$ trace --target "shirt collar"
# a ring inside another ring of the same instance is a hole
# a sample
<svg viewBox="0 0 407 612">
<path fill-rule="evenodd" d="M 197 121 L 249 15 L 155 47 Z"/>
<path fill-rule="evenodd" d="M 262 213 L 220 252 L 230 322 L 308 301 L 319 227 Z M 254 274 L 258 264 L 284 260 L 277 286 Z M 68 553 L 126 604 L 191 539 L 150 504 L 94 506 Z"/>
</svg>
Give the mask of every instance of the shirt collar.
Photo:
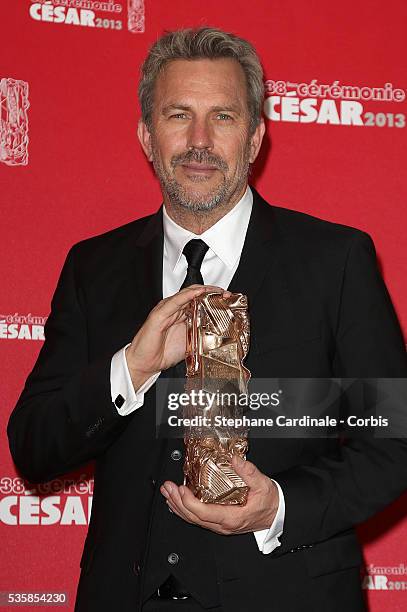
<svg viewBox="0 0 407 612">
<path fill-rule="evenodd" d="M 230 269 L 234 267 L 240 256 L 243 246 L 250 217 L 253 203 L 253 195 L 251 189 L 247 187 L 245 194 L 233 208 L 217 222 L 199 236 L 175 223 L 169 216 L 163 204 L 163 210 L 164 250 L 171 270 L 175 269 L 182 255 L 183 247 L 193 238 L 201 238 L 222 262 Z"/>
</svg>

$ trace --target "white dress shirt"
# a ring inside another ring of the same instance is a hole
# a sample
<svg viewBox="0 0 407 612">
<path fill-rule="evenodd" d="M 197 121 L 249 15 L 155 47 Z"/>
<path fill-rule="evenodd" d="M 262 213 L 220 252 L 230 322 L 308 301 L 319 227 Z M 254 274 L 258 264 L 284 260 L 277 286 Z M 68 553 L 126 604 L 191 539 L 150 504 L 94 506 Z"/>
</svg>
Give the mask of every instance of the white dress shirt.
<svg viewBox="0 0 407 612">
<path fill-rule="evenodd" d="M 191 239 L 200 238 L 209 246 L 201 266 L 201 273 L 205 283 L 227 289 L 238 266 L 250 218 L 253 202 L 253 196 L 249 186 L 244 195 L 234 208 L 202 234 L 197 235 L 175 223 L 168 215 L 163 205 L 163 215 L 164 244 L 163 255 L 163 298 L 167 297 L 179 291 L 187 272 L 187 261 L 182 252 L 185 246 Z M 123 398 L 120 407 L 116 406 L 120 415 L 125 416 L 142 406 L 144 402 L 144 395 L 159 377 L 160 372 L 153 375 L 135 392 L 129 372 L 125 355 L 127 345 L 114 354 L 111 363 L 111 395 L 113 404 L 119 395 Z M 279 495 L 279 504 L 276 516 L 270 528 L 253 532 L 260 551 L 267 555 L 280 545 L 279 538 L 283 532 L 285 512 L 285 502 L 283 493 L 279 484 L 273 480 L 277 487 Z"/>
</svg>

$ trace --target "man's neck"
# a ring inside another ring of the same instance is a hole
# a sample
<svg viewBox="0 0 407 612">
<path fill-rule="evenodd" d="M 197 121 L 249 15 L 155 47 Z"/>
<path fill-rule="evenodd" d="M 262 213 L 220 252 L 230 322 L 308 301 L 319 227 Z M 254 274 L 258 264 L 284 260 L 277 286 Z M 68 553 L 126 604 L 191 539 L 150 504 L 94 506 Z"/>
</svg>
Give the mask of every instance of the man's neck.
<svg viewBox="0 0 407 612">
<path fill-rule="evenodd" d="M 170 201 L 164 193 L 164 203 L 168 216 L 177 224 L 187 230 L 197 235 L 201 234 L 210 228 L 236 206 L 243 196 L 247 188 L 246 183 L 236 196 L 234 196 L 228 201 L 217 206 L 212 210 L 196 211 L 191 211 Z"/>
</svg>

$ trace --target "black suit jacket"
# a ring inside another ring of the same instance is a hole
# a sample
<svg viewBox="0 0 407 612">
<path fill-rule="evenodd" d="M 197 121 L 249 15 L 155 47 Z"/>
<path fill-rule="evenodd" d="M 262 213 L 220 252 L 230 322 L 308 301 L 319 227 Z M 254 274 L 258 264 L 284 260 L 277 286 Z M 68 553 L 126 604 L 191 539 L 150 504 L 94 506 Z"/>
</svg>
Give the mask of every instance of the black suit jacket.
<svg viewBox="0 0 407 612">
<path fill-rule="evenodd" d="M 76 611 L 136 611 L 155 586 L 152 577 L 161 562 L 152 544 L 158 509 L 164 501 L 159 490 L 169 460 L 167 450 L 155 436 L 155 388 L 146 393 L 144 406 L 126 417 L 120 416 L 110 398 L 110 364 L 112 355 L 133 337 L 153 306 L 161 299 L 163 232 L 162 211 L 74 245 L 68 253 L 53 299 L 45 330 L 46 340 L 9 421 L 8 432 L 11 453 L 22 474 L 33 483 L 47 481 L 95 458 L 94 506 L 82 557 Z M 281 484 L 286 500 L 286 514 L 281 546 L 267 556 L 259 552 L 253 534 L 222 536 L 186 523 L 174 515 L 181 546 L 199 542 L 189 561 L 178 569 L 200 601 L 207 608 L 222 603 L 224 612 L 280 610 L 362 610 L 363 604 L 359 578 L 361 552 L 353 528 L 395 499 L 406 488 L 407 443 L 402 439 L 379 439 L 364 436 L 348 439 L 342 444 L 333 438 L 294 439 L 250 439 L 248 459 Z M 399 326 L 388 294 L 377 267 L 373 241 L 364 232 L 268 204 L 254 190 L 254 204 L 240 263 L 228 289 L 248 294 L 251 322 L 251 345 L 246 364 L 255 377 L 406 377 L 406 356 Z M 204 575 L 199 585 L 191 575 L 198 571 Z M 216 581 L 208 569 L 215 568 Z"/>
</svg>

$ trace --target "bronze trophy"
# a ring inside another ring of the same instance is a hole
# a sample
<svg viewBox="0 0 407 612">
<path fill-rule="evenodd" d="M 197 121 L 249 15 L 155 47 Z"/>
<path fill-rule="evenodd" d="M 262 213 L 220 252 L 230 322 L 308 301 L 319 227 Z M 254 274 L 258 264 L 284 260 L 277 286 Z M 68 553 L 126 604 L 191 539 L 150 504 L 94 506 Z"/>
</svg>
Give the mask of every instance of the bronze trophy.
<svg viewBox="0 0 407 612">
<path fill-rule="evenodd" d="M 237 454 L 244 460 L 248 449 L 247 428 L 230 425 L 237 418 L 242 417 L 243 409 L 236 398 L 246 395 L 250 372 L 242 363 L 248 351 L 250 334 L 247 300 L 246 295 L 235 293 L 224 299 L 221 293 L 210 292 L 193 299 L 187 308 L 186 391 L 200 393 L 201 402 L 198 406 L 190 402 L 188 406 L 184 406 L 183 418 L 193 419 L 200 424 L 184 428 L 185 457 L 184 466 L 184 482 L 201 502 L 231 505 L 243 505 L 247 502 L 248 486 L 236 473 L 231 463 L 232 455 Z M 210 394 L 212 401 L 202 400 Z"/>
</svg>

